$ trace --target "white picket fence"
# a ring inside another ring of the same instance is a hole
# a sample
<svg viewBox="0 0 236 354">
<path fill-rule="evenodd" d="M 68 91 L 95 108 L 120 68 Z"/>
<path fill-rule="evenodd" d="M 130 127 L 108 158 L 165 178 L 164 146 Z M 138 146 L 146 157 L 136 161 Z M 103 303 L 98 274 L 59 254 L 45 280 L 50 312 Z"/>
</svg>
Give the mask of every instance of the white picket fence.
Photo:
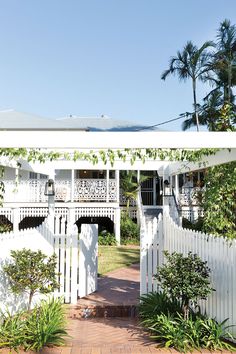
<svg viewBox="0 0 236 354">
<path fill-rule="evenodd" d="M 76 303 L 78 296 L 78 266 L 79 248 L 78 233 L 75 229 L 71 234 L 66 234 L 65 229 L 61 228 L 60 234 L 52 234 L 46 220 L 40 227 L 20 231 L 16 233 L 12 232 L 6 233 L 0 235 L 0 308 L 7 306 L 14 311 L 25 306 L 26 298 L 20 298 L 21 305 L 19 307 L 16 303 L 17 299 L 12 295 L 10 290 L 7 285 L 7 280 L 1 270 L 3 265 L 10 259 L 10 254 L 11 250 L 19 250 L 25 248 L 35 251 L 40 250 L 45 254 L 49 256 L 55 252 L 58 260 L 56 271 L 60 273 L 58 280 L 60 285 L 57 291 L 55 291 L 54 295 L 59 297 L 63 296 L 66 303 Z"/>
<path fill-rule="evenodd" d="M 153 222 L 149 222 L 147 226 L 142 221 L 141 234 L 141 266 L 140 293 L 144 294 L 158 289 L 158 283 L 153 279 L 153 275 L 157 273 L 157 266 L 163 265 L 163 250 L 167 250 L 171 253 L 176 252 L 186 255 L 190 252 L 197 254 L 203 261 L 207 261 L 207 264 L 211 270 L 211 280 L 212 288 L 215 289 L 206 301 L 201 301 L 200 305 L 202 312 L 213 318 L 217 318 L 217 321 L 222 321 L 228 317 L 228 325 L 236 325 L 236 240 L 228 241 L 223 238 L 216 237 L 202 233 L 189 230 L 183 228 L 174 223 L 170 216 L 164 213 L 164 216 L 160 215 L 158 220 L 154 218 Z M 236 329 L 232 327 L 231 333 L 236 335 Z"/>
</svg>

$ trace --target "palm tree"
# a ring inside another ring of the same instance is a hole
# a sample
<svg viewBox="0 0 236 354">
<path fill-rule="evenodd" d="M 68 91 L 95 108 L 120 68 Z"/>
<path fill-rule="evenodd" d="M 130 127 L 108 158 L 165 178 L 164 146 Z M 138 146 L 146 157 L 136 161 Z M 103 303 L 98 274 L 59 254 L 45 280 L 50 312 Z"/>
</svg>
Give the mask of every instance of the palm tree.
<svg viewBox="0 0 236 354">
<path fill-rule="evenodd" d="M 128 216 L 129 214 L 129 210 L 130 204 L 132 201 L 137 199 L 138 194 L 140 187 L 142 183 L 143 182 L 150 178 L 149 176 L 140 175 L 139 182 L 137 179 L 137 175 L 136 171 L 124 171 L 121 176 L 121 180 L 120 181 L 122 192 L 126 199 L 126 212 Z"/>
<path fill-rule="evenodd" d="M 216 44 L 217 51 L 214 57 L 213 69 L 219 78 L 224 90 L 224 102 L 228 101 L 228 103 L 231 103 L 232 89 L 233 86 L 236 85 L 236 26 L 231 24 L 230 20 L 225 19 L 220 25 L 217 36 L 217 46 Z"/>
<path fill-rule="evenodd" d="M 215 90 L 211 92 L 211 94 L 205 97 L 203 105 L 199 105 L 198 109 L 199 115 L 199 124 L 202 125 L 206 125 L 209 131 L 213 131 L 217 130 L 217 122 L 221 115 L 221 109 L 223 105 L 223 101 L 222 94 L 219 89 L 217 91 L 215 88 Z M 196 121 L 195 119 L 194 112 L 190 113 L 186 112 L 187 117 L 188 117 L 182 124 L 182 128 L 184 131 L 196 125 Z"/>
<path fill-rule="evenodd" d="M 197 80 L 205 81 L 205 77 L 207 73 L 211 67 L 210 63 L 211 63 L 212 54 L 206 50 L 210 47 L 214 47 L 214 42 L 210 41 L 205 42 L 199 49 L 190 40 L 184 47 L 182 52 L 178 51 L 177 56 L 170 59 L 169 68 L 162 73 L 161 79 L 164 80 L 171 74 L 177 74 L 180 80 L 186 80 L 191 77 L 192 83 L 194 106 L 194 117 L 196 122 L 197 130 L 199 132 L 199 125 L 198 106 L 197 101 L 196 90 Z"/>
</svg>

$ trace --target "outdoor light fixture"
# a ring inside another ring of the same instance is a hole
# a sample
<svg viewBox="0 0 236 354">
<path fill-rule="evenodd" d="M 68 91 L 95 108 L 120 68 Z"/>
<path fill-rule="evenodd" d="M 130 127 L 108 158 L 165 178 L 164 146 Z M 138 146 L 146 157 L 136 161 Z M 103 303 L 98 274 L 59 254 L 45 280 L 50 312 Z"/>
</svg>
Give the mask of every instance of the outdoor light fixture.
<svg viewBox="0 0 236 354">
<path fill-rule="evenodd" d="M 55 194 L 55 190 L 54 183 L 53 179 L 49 179 L 46 183 L 45 185 L 45 189 L 44 194 L 46 196 L 54 196 Z"/>
<path fill-rule="evenodd" d="M 169 195 L 170 193 L 169 189 L 170 185 L 170 182 L 168 180 L 164 180 L 164 195 Z"/>
</svg>

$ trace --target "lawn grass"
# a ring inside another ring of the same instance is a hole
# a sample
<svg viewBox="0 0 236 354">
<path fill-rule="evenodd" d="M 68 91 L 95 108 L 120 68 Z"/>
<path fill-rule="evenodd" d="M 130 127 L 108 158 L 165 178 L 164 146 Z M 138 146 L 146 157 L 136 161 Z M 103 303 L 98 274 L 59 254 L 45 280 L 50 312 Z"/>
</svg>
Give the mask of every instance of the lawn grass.
<svg viewBox="0 0 236 354">
<path fill-rule="evenodd" d="M 99 246 L 98 251 L 98 274 L 103 275 L 110 271 L 120 268 L 128 266 L 134 263 L 138 263 L 140 259 L 140 251 L 139 247 L 119 246 Z"/>
</svg>

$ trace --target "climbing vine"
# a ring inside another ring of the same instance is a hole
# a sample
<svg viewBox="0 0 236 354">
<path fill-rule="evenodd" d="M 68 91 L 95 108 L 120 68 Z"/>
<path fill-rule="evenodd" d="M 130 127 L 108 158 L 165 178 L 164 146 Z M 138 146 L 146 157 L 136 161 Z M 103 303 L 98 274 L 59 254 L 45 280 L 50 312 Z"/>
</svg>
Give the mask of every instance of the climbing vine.
<svg viewBox="0 0 236 354">
<path fill-rule="evenodd" d="M 205 191 L 203 197 L 203 204 L 204 214 L 203 227 L 205 232 L 211 233 L 231 239 L 236 238 L 236 161 L 229 163 L 215 166 L 208 169 L 205 178 Z"/>
</svg>

